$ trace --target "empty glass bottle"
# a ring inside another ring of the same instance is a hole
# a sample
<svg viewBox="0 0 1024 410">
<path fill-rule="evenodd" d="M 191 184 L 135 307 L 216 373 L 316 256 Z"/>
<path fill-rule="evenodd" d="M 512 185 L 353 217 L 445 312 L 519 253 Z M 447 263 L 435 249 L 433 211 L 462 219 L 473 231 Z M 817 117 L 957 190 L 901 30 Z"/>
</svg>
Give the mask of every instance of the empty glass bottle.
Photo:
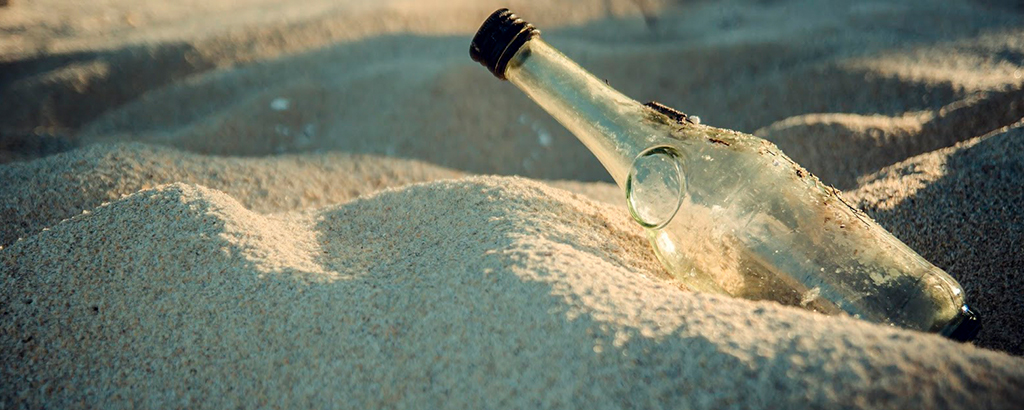
<svg viewBox="0 0 1024 410">
<path fill-rule="evenodd" d="M 539 31 L 504 8 L 488 17 L 473 40 L 469 54 L 500 79 L 509 80 L 578 137 L 597 157 L 625 193 L 630 213 L 646 230 L 658 258 L 671 273 L 693 289 L 759 300 L 772 300 L 828 314 L 847 314 L 874 322 L 937 333 L 959 340 L 972 339 L 981 325 L 977 315 L 967 308 L 961 286 L 950 276 L 927 261 L 840 197 L 837 190 L 825 185 L 778 150 L 771 142 L 743 133 L 695 124 L 681 113 L 655 103 L 641 104 L 619 93 L 540 39 Z"/>
</svg>

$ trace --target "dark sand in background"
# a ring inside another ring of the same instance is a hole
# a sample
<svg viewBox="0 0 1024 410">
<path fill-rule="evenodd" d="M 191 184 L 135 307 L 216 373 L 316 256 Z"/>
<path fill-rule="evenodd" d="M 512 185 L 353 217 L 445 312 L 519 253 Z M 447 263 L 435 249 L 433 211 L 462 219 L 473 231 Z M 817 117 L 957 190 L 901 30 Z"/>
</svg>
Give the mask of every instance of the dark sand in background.
<svg viewBox="0 0 1024 410">
<path fill-rule="evenodd" d="M 265 1 L 172 3 L 113 1 L 101 6 L 43 0 L 0 8 L 0 162 L 0 281 L 0 402 L 66 407 L 73 402 L 157 406 L 418 406 L 617 407 L 621 406 L 827 408 L 1013 408 L 1024 396 L 1024 277 L 1024 69 L 1024 15 L 1009 2 L 866 2 L 752 1 L 649 3 L 650 26 L 633 1 L 509 2 L 512 8 L 542 28 L 548 41 L 631 97 L 657 100 L 701 117 L 705 123 L 767 137 L 826 182 L 837 186 L 889 230 L 960 281 L 987 323 L 974 347 L 920 334 L 776 306 L 686 292 L 666 277 L 609 183 L 604 170 L 576 140 L 513 87 L 496 81 L 467 57 L 468 38 L 498 2 L 314 1 L 298 4 Z M 515 174 L 548 181 L 469 177 L 474 174 Z"/>
</svg>

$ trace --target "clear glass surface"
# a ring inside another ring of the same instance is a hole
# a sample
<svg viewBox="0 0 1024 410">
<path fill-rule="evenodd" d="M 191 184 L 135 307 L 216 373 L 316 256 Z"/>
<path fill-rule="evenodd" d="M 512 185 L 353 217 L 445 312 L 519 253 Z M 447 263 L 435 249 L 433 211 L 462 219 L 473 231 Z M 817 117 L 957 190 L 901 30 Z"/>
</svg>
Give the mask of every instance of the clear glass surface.
<svg viewBox="0 0 1024 410">
<path fill-rule="evenodd" d="M 695 290 L 724 293 L 754 300 L 770 300 L 827 314 L 848 314 L 870 321 L 937 333 L 954 325 L 965 301 L 960 284 L 843 200 L 836 191 L 818 181 L 769 142 L 750 135 L 699 125 L 680 123 L 615 91 L 540 39 L 536 37 L 525 44 L 511 60 L 505 76 L 565 126 L 593 152 L 624 191 L 631 214 L 645 229 L 660 261 L 675 276 Z"/>
</svg>

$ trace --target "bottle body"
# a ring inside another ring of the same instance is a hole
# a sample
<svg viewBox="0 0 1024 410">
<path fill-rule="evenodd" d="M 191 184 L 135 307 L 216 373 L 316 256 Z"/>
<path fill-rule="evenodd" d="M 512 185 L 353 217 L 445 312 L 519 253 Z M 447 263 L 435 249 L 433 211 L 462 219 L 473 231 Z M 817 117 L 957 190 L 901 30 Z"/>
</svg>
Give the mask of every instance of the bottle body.
<svg viewBox="0 0 1024 410">
<path fill-rule="evenodd" d="M 767 141 L 747 134 L 688 123 L 632 100 L 590 74 L 532 33 L 532 27 L 511 15 L 520 26 L 508 26 L 531 36 L 511 35 L 515 49 L 499 50 L 504 62 L 490 67 L 500 78 L 509 80 L 577 136 L 598 158 L 625 193 L 630 214 L 645 230 L 660 261 L 672 275 L 693 289 L 758 300 L 771 300 L 828 314 L 848 314 L 874 322 L 939 333 L 959 339 L 972 337 L 977 330 L 977 317 L 967 309 L 960 284 L 843 200 L 837 191 L 821 183 Z M 477 36 L 487 32 L 489 21 Z"/>
<path fill-rule="evenodd" d="M 751 136 L 705 127 L 684 126 L 670 131 L 664 143 L 639 154 L 627 178 L 626 195 L 631 214 L 644 227 L 661 263 L 676 277 L 698 289 L 716 291 L 753 300 L 771 300 L 828 314 L 848 314 L 871 321 L 924 331 L 950 333 L 966 303 L 960 285 L 945 272 L 931 264 L 854 207 L 849 206 L 834 189 L 825 186 L 779 151 L 772 143 Z"/>
</svg>

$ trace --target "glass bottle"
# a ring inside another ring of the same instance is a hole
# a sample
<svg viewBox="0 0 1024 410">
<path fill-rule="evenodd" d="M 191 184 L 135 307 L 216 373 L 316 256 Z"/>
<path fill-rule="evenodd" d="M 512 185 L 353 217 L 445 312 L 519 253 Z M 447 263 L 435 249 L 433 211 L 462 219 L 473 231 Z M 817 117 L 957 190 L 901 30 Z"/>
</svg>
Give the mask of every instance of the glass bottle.
<svg viewBox="0 0 1024 410">
<path fill-rule="evenodd" d="M 961 286 L 950 276 L 921 257 L 862 212 L 846 203 L 834 188 L 826 186 L 767 141 L 751 135 L 695 124 L 681 113 L 656 103 L 640 104 L 609 87 L 542 40 L 539 31 L 504 8 L 489 16 L 473 39 L 469 54 L 499 78 L 513 83 L 575 135 L 593 152 L 625 193 L 630 215 L 645 228 L 657 256 L 670 273 L 694 290 L 721 293 L 756 300 L 771 300 L 827 314 L 847 314 L 869 321 L 940 334 L 958 340 L 971 340 L 980 328 L 980 318 L 967 307 Z"/>
</svg>

